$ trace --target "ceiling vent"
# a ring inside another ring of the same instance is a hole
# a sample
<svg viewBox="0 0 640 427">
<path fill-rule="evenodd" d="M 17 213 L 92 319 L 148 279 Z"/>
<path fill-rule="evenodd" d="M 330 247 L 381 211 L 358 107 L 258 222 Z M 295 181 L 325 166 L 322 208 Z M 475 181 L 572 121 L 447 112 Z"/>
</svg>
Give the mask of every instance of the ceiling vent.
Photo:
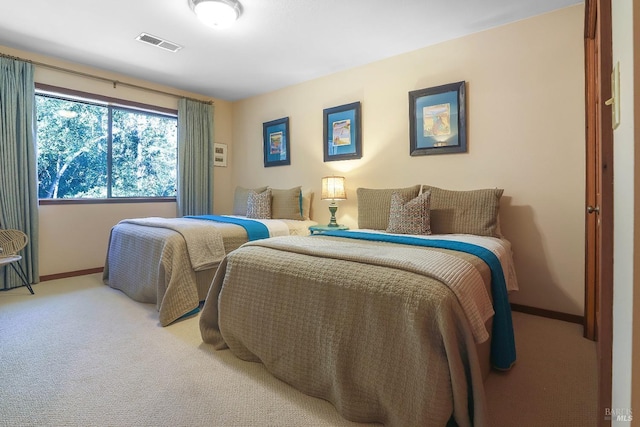
<svg viewBox="0 0 640 427">
<path fill-rule="evenodd" d="M 183 47 L 174 43 L 146 33 L 142 33 L 135 39 L 141 42 L 155 46 L 172 52 L 176 52 Z"/>
</svg>

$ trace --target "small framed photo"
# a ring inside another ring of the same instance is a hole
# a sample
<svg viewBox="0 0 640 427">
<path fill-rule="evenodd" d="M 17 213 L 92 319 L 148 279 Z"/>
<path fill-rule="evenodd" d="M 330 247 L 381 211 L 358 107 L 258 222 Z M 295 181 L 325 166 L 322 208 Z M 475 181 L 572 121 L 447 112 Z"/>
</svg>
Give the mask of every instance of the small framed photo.
<svg viewBox="0 0 640 427">
<path fill-rule="evenodd" d="M 465 81 L 409 92 L 410 148 L 410 156 L 467 152 Z"/>
<path fill-rule="evenodd" d="M 283 165 L 290 165 L 290 151 L 289 117 L 283 118 L 263 123 L 263 135 L 264 157 L 264 167 L 278 166 Z"/>
<path fill-rule="evenodd" d="M 361 116 L 361 106 L 360 102 L 356 102 L 323 110 L 324 158 L 324 162 L 340 160 L 358 159 L 362 157 Z"/>
<path fill-rule="evenodd" d="M 214 143 L 214 166 L 227 167 L 227 145 L 220 143 Z"/>
</svg>

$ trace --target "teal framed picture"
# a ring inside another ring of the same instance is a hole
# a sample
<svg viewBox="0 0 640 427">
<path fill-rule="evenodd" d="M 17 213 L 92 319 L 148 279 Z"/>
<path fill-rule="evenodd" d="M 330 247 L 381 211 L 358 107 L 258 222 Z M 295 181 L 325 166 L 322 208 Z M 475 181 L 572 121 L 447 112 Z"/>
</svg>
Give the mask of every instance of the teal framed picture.
<svg viewBox="0 0 640 427">
<path fill-rule="evenodd" d="M 467 152 L 466 111 L 465 81 L 453 83 L 409 92 L 410 140 L 410 155 L 414 156 L 435 154 L 458 153 Z"/>
<path fill-rule="evenodd" d="M 289 117 L 283 118 L 263 123 L 263 136 L 264 158 L 264 167 L 278 166 L 285 165 L 290 165 L 290 158 L 291 152 L 289 126 Z"/>
<path fill-rule="evenodd" d="M 325 162 L 339 160 L 358 159 L 362 157 L 361 116 L 361 106 L 360 101 L 348 104 L 323 110 L 323 133 L 324 141 L 323 145 Z"/>
</svg>

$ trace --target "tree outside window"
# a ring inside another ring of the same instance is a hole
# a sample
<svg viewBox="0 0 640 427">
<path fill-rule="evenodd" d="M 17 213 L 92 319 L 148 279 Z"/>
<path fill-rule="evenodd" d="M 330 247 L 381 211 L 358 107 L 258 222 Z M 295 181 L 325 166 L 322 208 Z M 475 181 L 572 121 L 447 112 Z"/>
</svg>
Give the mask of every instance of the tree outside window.
<svg viewBox="0 0 640 427">
<path fill-rule="evenodd" d="M 177 120 L 175 116 L 43 94 L 36 94 L 39 195 L 40 199 L 79 199 L 175 197 L 177 158 Z"/>
</svg>

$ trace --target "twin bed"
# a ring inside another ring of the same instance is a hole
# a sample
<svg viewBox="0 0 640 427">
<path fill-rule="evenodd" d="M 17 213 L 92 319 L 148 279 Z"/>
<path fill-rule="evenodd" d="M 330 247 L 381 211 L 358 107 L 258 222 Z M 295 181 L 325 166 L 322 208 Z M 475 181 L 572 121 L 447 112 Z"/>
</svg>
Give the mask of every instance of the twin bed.
<svg viewBox="0 0 640 427">
<path fill-rule="evenodd" d="M 218 265 L 225 255 L 250 240 L 258 238 L 292 235 L 309 235 L 308 227 L 317 223 L 309 219 L 310 206 L 312 194 L 301 191 L 300 187 L 284 190 L 270 189 L 273 201 L 271 219 L 246 218 L 248 197 L 251 190 L 240 187 L 235 191 L 234 215 L 208 216 L 185 218 L 145 218 L 124 220 L 112 227 L 103 275 L 104 283 L 123 292 L 131 298 L 139 302 L 156 304 L 161 325 L 166 326 L 183 317 L 195 313 L 206 296 Z M 252 237 L 253 222 L 264 225 L 269 233 Z M 262 194 L 267 187 L 256 189 Z"/>
<path fill-rule="evenodd" d="M 226 253 L 219 262 L 199 319 L 202 340 L 218 349 L 228 348 L 240 359 L 262 362 L 272 374 L 305 393 L 331 401 L 344 418 L 361 422 L 378 422 L 392 426 L 423 425 L 487 425 L 483 381 L 490 367 L 509 369 L 515 362 L 515 347 L 507 292 L 518 289 L 509 243 L 499 235 L 498 210 L 502 190 L 449 191 L 426 185 L 399 189 L 358 189 L 358 230 L 330 232 L 311 236 L 280 236 L 250 241 Z M 424 234 L 426 223 L 431 234 Z"/>
</svg>

